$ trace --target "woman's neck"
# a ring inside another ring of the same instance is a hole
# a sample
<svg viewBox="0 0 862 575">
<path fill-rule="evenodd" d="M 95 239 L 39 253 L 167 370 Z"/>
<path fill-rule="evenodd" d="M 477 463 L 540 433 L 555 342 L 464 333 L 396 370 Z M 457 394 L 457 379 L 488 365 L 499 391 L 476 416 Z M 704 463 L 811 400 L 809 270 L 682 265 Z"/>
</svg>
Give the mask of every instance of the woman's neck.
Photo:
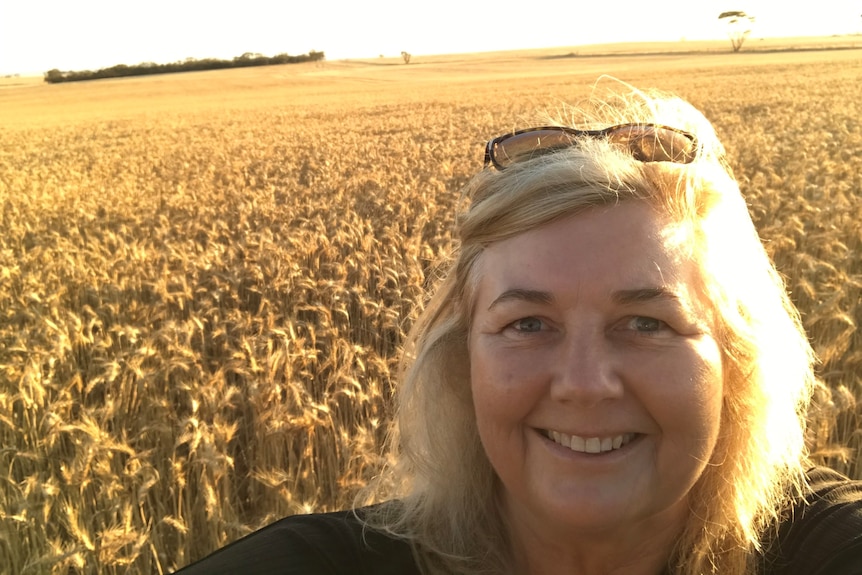
<svg viewBox="0 0 862 575">
<path fill-rule="evenodd" d="M 665 573 L 675 545 L 684 527 L 689 507 L 682 501 L 680 506 L 659 517 L 651 518 L 639 524 L 627 525 L 613 530 L 593 531 L 553 524 L 530 516 L 508 506 L 507 523 L 516 567 L 514 571 L 517 575 L 658 575 Z"/>
</svg>

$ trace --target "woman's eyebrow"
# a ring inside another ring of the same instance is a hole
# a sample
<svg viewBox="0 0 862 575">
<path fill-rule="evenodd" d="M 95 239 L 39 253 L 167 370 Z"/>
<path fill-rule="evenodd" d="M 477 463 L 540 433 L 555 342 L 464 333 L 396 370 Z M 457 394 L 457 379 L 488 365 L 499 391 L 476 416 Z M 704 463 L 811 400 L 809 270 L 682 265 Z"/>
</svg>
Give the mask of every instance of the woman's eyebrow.
<svg viewBox="0 0 862 575">
<path fill-rule="evenodd" d="M 628 290 L 621 290 L 613 292 L 612 296 L 612 300 L 616 303 L 625 305 L 635 303 L 651 301 L 662 301 L 679 302 L 679 296 L 673 291 L 666 287 L 657 287 L 653 288 L 644 288 Z"/>
<path fill-rule="evenodd" d="M 542 304 L 548 304 L 554 301 L 552 294 L 543 291 L 526 289 L 510 289 L 505 291 L 487 306 L 489 311 L 498 305 L 510 301 L 519 301 Z"/>
</svg>

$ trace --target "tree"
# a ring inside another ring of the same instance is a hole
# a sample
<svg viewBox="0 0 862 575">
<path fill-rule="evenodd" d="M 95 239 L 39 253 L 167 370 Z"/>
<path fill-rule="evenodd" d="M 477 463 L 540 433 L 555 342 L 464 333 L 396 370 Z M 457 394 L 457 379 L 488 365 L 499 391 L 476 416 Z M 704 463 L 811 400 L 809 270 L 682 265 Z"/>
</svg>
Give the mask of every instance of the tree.
<svg viewBox="0 0 862 575">
<path fill-rule="evenodd" d="M 751 24 L 755 21 L 755 17 L 748 15 L 742 11 L 725 11 L 720 14 L 718 19 L 727 21 L 728 27 L 728 34 L 732 46 L 733 52 L 738 52 L 751 31 Z"/>
<path fill-rule="evenodd" d="M 411 54 L 405 51 L 402 51 L 401 54 L 403 61 L 404 59 L 405 64 L 409 64 L 411 59 Z"/>
<path fill-rule="evenodd" d="M 65 74 L 58 69 L 53 69 L 44 73 L 44 81 L 48 83 L 56 83 L 61 82 L 65 80 Z"/>
</svg>

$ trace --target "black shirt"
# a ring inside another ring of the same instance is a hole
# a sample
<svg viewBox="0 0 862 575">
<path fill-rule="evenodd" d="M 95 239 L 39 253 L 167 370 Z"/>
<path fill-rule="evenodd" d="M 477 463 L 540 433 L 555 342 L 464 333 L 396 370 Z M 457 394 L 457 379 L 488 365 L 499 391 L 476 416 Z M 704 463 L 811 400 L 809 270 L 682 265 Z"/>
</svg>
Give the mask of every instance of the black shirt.
<svg viewBox="0 0 862 575">
<path fill-rule="evenodd" d="M 219 550 L 204 559 L 176 572 L 186 575 L 419 575 L 410 544 L 364 527 L 351 511 L 295 516 L 283 519 Z M 850 481 L 833 471 L 825 468 L 816 468 L 808 472 L 813 494 L 800 504 L 780 527 L 777 535 L 767 546 L 760 568 L 760 575 L 862 575 L 862 481 Z"/>
<path fill-rule="evenodd" d="M 779 527 L 778 535 L 768 546 L 764 556 L 761 572 L 765 575 L 862 575 L 862 481 L 850 481 L 830 469 L 816 468 L 809 471 L 808 475 L 813 494 L 794 508 L 792 514 Z"/>
<path fill-rule="evenodd" d="M 419 575 L 410 545 L 406 542 L 364 527 L 351 510 L 324 514 L 296 515 L 280 520 L 220 549 L 200 561 L 178 571 L 183 575 Z"/>
</svg>

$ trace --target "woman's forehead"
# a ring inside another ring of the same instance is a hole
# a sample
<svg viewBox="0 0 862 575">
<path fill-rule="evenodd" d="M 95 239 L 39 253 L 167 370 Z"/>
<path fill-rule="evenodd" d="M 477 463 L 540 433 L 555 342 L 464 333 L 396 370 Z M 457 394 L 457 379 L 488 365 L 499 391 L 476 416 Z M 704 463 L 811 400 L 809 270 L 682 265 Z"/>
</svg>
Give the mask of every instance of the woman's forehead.
<svg viewBox="0 0 862 575">
<path fill-rule="evenodd" d="M 524 288 L 549 291 L 592 288 L 609 291 L 648 289 L 680 290 L 677 285 L 693 284 L 697 274 L 693 258 L 689 257 L 691 238 L 688 227 L 674 222 L 643 201 L 630 201 L 608 207 L 592 208 L 582 213 L 561 219 L 492 244 L 485 249 L 478 262 L 477 275 L 482 292 Z"/>
<path fill-rule="evenodd" d="M 559 253 L 574 256 L 597 258 L 602 255 L 654 252 L 664 255 L 675 254 L 679 251 L 687 252 L 692 244 L 691 226 L 675 221 L 645 200 L 629 200 L 610 205 L 591 207 L 576 213 L 561 217 L 490 244 L 484 251 L 490 255 L 504 256 L 517 251 L 540 254 L 560 245 L 569 248 Z"/>
</svg>

